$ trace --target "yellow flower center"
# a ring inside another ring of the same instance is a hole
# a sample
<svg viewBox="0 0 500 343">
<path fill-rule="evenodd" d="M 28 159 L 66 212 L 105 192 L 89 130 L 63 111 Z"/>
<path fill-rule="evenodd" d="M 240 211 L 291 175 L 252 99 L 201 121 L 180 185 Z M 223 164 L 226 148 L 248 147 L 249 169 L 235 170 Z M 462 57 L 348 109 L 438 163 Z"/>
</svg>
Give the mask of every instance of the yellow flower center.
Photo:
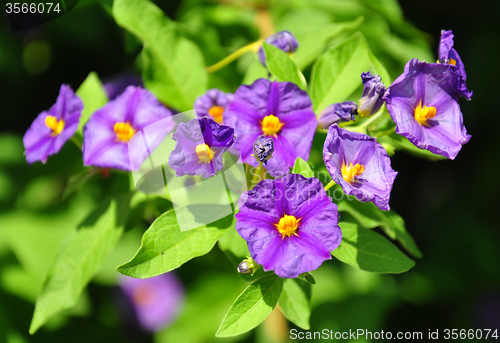
<svg viewBox="0 0 500 343">
<path fill-rule="evenodd" d="M 347 166 L 344 162 L 341 168 L 341 169 L 341 170 L 343 178 L 346 182 L 351 183 L 356 177 L 361 175 L 364 171 L 364 166 L 359 164 L 354 165 L 350 162 Z"/>
<path fill-rule="evenodd" d="M 52 136 L 56 136 L 60 134 L 64 128 L 65 124 L 63 119 L 61 118 L 59 121 L 53 116 L 48 115 L 45 119 L 45 123 L 48 128 L 52 130 Z"/>
<path fill-rule="evenodd" d="M 118 140 L 124 142 L 128 142 L 132 137 L 135 133 L 136 131 L 130 124 L 130 123 L 119 122 L 114 125 L 114 131 L 116 135 Z"/>
<path fill-rule="evenodd" d="M 298 224 L 300 220 L 299 218 L 298 220 L 292 215 L 287 215 L 285 214 L 279 221 L 279 223 L 275 225 L 277 229 L 282 236 L 282 238 L 288 237 L 292 235 L 294 235 L 298 236 L 299 235 L 295 232 L 298 230 Z"/>
<path fill-rule="evenodd" d="M 196 153 L 199 159 L 199 163 L 210 163 L 214 157 L 214 153 L 207 144 L 198 144 L 196 148 Z"/>
<path fill-rule="evenodd" d="M 435 107 L 431 107 L 423 106 L 422 108 L 422 103 L 420 102 L 418 106 L 415 109 L 414 113 L 416 121 L 421 125 L 427 125 L 427 120 L 433 118 L 436 114 L 436 109 Z"/>
<path fill-rule="evenodd" d="M 211 107 L 208 112 L 213 118 L 217 123 L 221 123 L 223 120 L 223 116 L 224 108 L 220 106 L 213 106 L 215 107 Z"/>
<path fill-rule="evenodd" d="M 275 135 L 281 130 L 284 125 L 285 124 L 280 122 L 279 118 L 272 114 L 265 117 L 264 118 L 262 122 L 262 130 L 265 135 L 270 136 Z"/>
<path fill-rule="evenodd" d="M 455 65 L 456 67 L 456 60 L 454 59 L 449 59 L 448 64 Z"/>
</svg>

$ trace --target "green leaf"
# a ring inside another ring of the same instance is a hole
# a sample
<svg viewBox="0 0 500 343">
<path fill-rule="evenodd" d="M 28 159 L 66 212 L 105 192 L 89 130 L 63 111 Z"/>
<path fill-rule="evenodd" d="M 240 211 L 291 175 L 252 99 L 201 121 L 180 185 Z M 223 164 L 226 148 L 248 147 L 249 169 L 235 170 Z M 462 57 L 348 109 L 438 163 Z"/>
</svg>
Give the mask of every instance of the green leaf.
<svg viewBox="0 0 500 343">
<path fill-rule="evenodd" d="M 355 200 L 351 201 L 343 200 L 338 203 L 338 210 L 349 213 L 363 228 L 368 229 L 379 227 L 392 239 L 396 239 L 410 254 L 417 258 L 421 258 L 422 254 L 411 235 L 406 230 L 403 218 L 393 211 L 383 211 L 379 209 L 372 203 L 366 203 Z"/>
<path fill-rule="evenodd" d="M 415 156 L 428 159 L 434 161 L 444 160 L 448 158 L 441 155 L 435 154 L 427 150 L 420 149 L 414 145 L 406 138 L 402 136 L 395 133 L 391 133 L 390 135 L 383 136 L 377 139 L 382 143 L 388 143 L 395 147 L 396 151 L 401 150 L 405 151 Z"/>
<path fill-rule="evenodd" d="M 294 83 L 304 90 L 307 88 L 306 82 L 304 77 L 300 71 L 297 65 L 292 59 L 289 54 L 274 46 L 265 42 L 264 41 L 263 46 L 266 57 L 266 63 L 271 73 L 276 76 L 278 81 L 289 81 Z"/>
<path fill-rule="evenodd" d="M 273 310 L 277 303 L 283 288 L 283 279 L 273 274 L 269 274 L 259 279 L 245 289 L 231 306 L 223 320 L 216 334 L 216 337 L 229 337 L 242 334 L 254 328 L 262 322 Z"/>
<path fill-rule="evenodd" d="M 309 164 L 299 157 L 295 161 L 292 171 L 292 173 L 297 174 L 299 174 L 307 178 L 313 177 L 315 175 L 314 174 L 309 165 Z"/>
<path fill-rule="evenodd" d="M 211 224 L 198 227 L 198 228 L 181 232 L 177 220 L 174 210 L 170 210 L 159 217 L 155 221 L 143 235 L 141 245 L 139 249 L 131 260 L 117 268 L 120 273 L 137 278 L 148 278 L 159 275 L 177 268 L 192 258 L 207 254 L 213 247 L 217 241 L 226 234 L 229 228 L 233 225 L 234 215 L 227 216 Z"/>
<path fill-rule="evenodd" d="M 268 74 L 269 74 L 267 70 L 260 62 L 255 54 L 254 55 L 254 59 L 249 66 L 246 71 L 243 79 L 242 84 L 251 84 L 256 80 L 260 78 L 268 78 Z"/>
<path fill-rule="evenodd" d="M 203 57 L 199 49 L 194 43 L 178 34 L 176 24 L 166 17 L 161 9 L 148 0 L 115 0 L 113 6 L 113 16 L 118 24 L 134 34 L 144 43 L 143 57 L 144 61 L 143 79 L 146 87 L 154 93 L 158 99 L 180 111 L 185 111 L 193 108 L 193 104 L 197 96 L 201 95 L 206 89 L 208 80 Z"/>
<path fill-rule="evenodd" d="M 311 297 L 311 284 L 305 281 L 298 279 L 284 279 L 283 290 L 279 299 L 279 306 L 282 312 L 287 319 L 299 327 L 305 330 L 310 330 L 310 323 L 309 323 L 311 311 L 310 305 Z"/>
<path fill-rule="evenodd" d="M 339 247 L 331 253 L 332 255 L 341 261 L 361 270 L 376 273 L 401 273 L 407 271 L 415 265 L 415 262 L 409 258 L 396 247 L 390 241 L 373 231 L 362 228 L 360 229 L 357 225 L 344 222 L 339 223 L 342 230 L 342 241 Z"/>
<path fill-rule="evenodd" d="M 311 76 L 310 93 L 313 103 L 314 109 L 317 113 L 331 104 L 344 101 L 355 91 L 362 85 L 360 76 L 362 72 L 371 71 L 377 74 L 382 74 L 384 78 L 389 79 L 387 72 L 383 69 L 381 64 L 370 52 L 365 37 L 359 32 L 357 32 L 350 37 L 339 44 L 332 47 L 319 57 L 313 67 Z"/>
<path fill-rule="evenodd" d="M 55 314 L 63 310 L 71 308 L 76 305 L 82 292 L 104 261 L 106 257 L 122 234 L 124 218 L 127 212 L 130 195 L 129 195 L 106 201 L 95 209 L 66 240 L 61 247 L 54 263 L 48 272 L 36 303 L 34 313 L 29 332 L 34 333 Z"/>
<path fill-rule="evenodd" d="M 81 115 L 80 121 L 78 126 L 77 133 L 83 135 L 83 128 L 86 123 L 92 114 L 98 109 L 103 106 L 108 102 L 108 98 L 106 93 L 100 80 L 96 72 L 91 72 L 80 86 L 76 92 L 76 93 L 81 99 L 84 105 Z"/>
</svg>

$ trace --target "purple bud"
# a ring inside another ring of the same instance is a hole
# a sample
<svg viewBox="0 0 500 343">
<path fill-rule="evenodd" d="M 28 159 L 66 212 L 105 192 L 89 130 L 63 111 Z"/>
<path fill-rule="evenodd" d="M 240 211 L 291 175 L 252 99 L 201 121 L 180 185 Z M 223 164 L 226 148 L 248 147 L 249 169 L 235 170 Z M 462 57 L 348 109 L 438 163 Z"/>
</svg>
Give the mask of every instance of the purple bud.
<svg viewBox="0 0 500 343">
<path fill-rule="evenodd" d="M 384 102 L 382 98 L 386 92 L 386 88 L 382 81 L 380 76 L 375 74 L 372 76 L 370 72 L 366 72 L 361 74 L 362 81 L 364 86 L 362 96 L 359 102 L 359 106 L 358 113 L 363 117 L 367 117 L 377 112 L 381 107 Z"/>
<path fill-rule="evenodd" d="M 253 147 L 254 157 L 261 162 L 265 164 L 267 164 L 268 159 L 272 157 L 272 153 L 274 152 L 274 142 L 272 138 L 264 135 L 260 135 L 256 140 Z"/>
<path fill-rule="evenodd" d="M 238 273 L 243 274 L 249 274 L 251 273 L 253 275 L 259 267 L 250 256 L 248 258 L 244 260 L 238 265 L 237 269 Z"/>
<path fill-rule="evenodd" d="M 275 46 L 287 53 L 291 53 L 295 52 L 299 45 L 298 41 L 293 34 L 289 31 L 284 30 L 276 33 L 266 38 L 265 41 L 267 43 Z M 259 59 L 262 64 L 266 67 L 266 59 L 264 50 L 262 46 L 261 46 L 258 52 Z"/>
<path fill-rule="evenodd" d="M 355 116 L 358 112 L 358 107 L 356 103 L 351 101 L 347 101 L 342 103 L 337 103 L 330 105 L 323 110 L 318 118 L 319 124 L 321 128 L 326 129 L 331 125 L 342 121 L 346 122 L 355 120 Z"/>
</svg>

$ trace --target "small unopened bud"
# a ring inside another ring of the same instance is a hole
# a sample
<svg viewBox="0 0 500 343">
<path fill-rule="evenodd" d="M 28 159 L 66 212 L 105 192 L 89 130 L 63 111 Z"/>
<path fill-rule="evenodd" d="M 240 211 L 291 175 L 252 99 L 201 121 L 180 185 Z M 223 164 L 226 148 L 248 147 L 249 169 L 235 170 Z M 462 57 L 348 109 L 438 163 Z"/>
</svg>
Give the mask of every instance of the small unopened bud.
<svg viewBox="0 0 500 343">
<path fill-rule="evenodd" d="M 240 274 L 249 274 L 251 273 L 253 277 L 253 275 L 256 271 L 258 269 L 259 265 L 255 263 L 251 257 L 246 257 L 248 258 L 244 260 L 238 265 L 237 269 Z"/>
<path fill-rule="evenodd" d="M 274 143 L 273 139 L 264 135 L 260 135 L 256 140 L 254 143 L 253 151 L 254 153 L 253 155 L 256 159 L 265 164 L 267 164 L 268 158 L 269 160 L 272 156 L 273 151 L 274 153 Z"/>
<path fill-rule="evenodd" d="M 308 282 L 312 284 L 316 284 L 315 280 L 311 274 L 307 272 L 300 274 L 299 277 L 303 278 Z"/>
<path fill-rule="evenodd" d="M 295 52 L 299 45 L 298 41 L 293 34 L 289 31 L 284 30 L 276 33 L 266 38 L 265 41 L 267 43 L 273 45 L 287 53 L 291 53 Z M 264 50 L 262 46 L 261 46 L 258 52 L 259 59 L 262 64 L 266 67 L 266 58 Z"/>
<path fill-rule="evenodd" d="M 370 116 L 375 113 L 380 109 L 384 102 L 382 98 L 385 93 L 387 89 L 381 80 L 381 76 L 374 74 L 372 76 L 370 72 L 366 72 L 361 74 L 362 80 L 364 87 L 361 99 L 360 97 L 358 112 L 362 117 L 366 117 Z"/>
<path fill-rule="evenodd" d="M 355 120 L 355 114 L 357 114 L 358 107 L 356 103 L 351 101 L 347 101 L 345 102 L 332 104 L 325 108 L 321 113 L 318 119 L 319 124 L 321 128 L 326 129 L 331 125 L 337 123 L 342 122 L 346 122 L 350 121 Z"/>
</svg>

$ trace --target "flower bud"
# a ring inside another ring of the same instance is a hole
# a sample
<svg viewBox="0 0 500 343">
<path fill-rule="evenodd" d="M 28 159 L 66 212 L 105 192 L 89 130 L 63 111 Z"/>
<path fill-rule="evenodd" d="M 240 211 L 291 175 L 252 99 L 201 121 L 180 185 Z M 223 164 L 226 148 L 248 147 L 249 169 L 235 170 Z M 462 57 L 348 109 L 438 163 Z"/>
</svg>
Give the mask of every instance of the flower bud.
<svg viewBox="0 0 500 343">
<path fill-rule="evenodd" d="M 330 125 L 343 121 L 344 122 L 355 120 L 355 116 L 358 112 L 357 113 L 358 108 L 356 103 L 351 101 L 341 103 L 337 103 L 330 105 L 323 110 L 320 115 L 318 119 L 320 127 L 327 130 Z"/>
<path fill-rule="evenodd" d="M 251 257 L 246 257 L 248 258 L 244 260 L 238 265 L 237 269 L 240 274 L 249 274 L 251 273 L 253 277 L 254 272 L 255 273 L 259 266 L 255 263 Z"/>
<path fill-rule="evenodd" d="M 375 74 L 372 76 L 370 72 L 366 72 L 361 74 L 362 81 L 364 86 L 362 96 L 359 102 L 359 106 L 358 113 L 363 117 L 367 117 L 377 112 L 381 107 L 384 102 L 382 98 L 386 92 L 386 88 L 382 81 L 380 76 Z"/>
<path fill-rule="evenodd" d="M 291 53 L 295 52 L 299 45 L 298 41 L 290 31 L 285 30 L 276 33 L 266 38 L 265 41 L 267 43 L 275 46 L 287 53 Z M 264 50 L 262 46 L 261 46 L 258 52 L 259 59 L 262 64 L 266 67 L 266 59 Z"/>
<path fill-rule="evenodd" d="M 273 151 L 274 153 L 274 143 L 273 139 L 264 135 L 260 135 L 256 140 L 254 144 L 253 150 L 254 154 L 253 155 L 256 159 L 265 164 L 267 164 L 268 158 L 269 160 L 272 156 Z"/>
</svg>

